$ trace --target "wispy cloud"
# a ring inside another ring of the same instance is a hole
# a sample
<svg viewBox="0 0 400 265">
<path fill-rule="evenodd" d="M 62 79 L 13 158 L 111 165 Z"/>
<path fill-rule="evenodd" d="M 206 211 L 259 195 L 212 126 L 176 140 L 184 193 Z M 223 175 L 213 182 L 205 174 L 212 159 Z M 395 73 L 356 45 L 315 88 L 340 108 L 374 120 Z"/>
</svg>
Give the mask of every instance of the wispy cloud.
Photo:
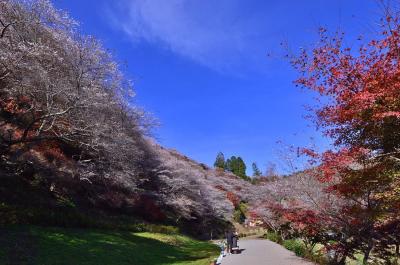
<svg viewBox="0 0 400 265">
<path fill-rule="evenodd" d="M 239 0 L 191 0 L 116 0 L 110 9 L 114 23 L 129 36 L 133 43 L 143 42 L 144 41 L 171 51 L 217 71 L 233 71 L 252 63 L 254 58 L 263 56 L 262 50 L 256 48 L 255 44 L 259 38 L 254 17 L 244 14 L 243 1 Z"/>
</svg>

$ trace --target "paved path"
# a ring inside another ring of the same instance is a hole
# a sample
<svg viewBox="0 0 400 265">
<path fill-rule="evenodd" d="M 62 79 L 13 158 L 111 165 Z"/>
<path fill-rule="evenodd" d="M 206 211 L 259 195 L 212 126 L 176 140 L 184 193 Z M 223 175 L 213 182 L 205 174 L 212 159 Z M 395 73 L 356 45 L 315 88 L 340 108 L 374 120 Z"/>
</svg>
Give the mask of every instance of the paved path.
<svg viewBox="0 0 400 265">
<path fill-rule="evenodd" d="M 287 250 L 283 247 L 277 244 L 267 240 L 255 239 L 243 239 L 238 242 L 239 247 L 243 250 L 241 254 L 235 254 L 229 255 L 223 258 L 222 265 L 313 265 L 313 264 L 295 256 L 293 253 Z"/>
</svg>

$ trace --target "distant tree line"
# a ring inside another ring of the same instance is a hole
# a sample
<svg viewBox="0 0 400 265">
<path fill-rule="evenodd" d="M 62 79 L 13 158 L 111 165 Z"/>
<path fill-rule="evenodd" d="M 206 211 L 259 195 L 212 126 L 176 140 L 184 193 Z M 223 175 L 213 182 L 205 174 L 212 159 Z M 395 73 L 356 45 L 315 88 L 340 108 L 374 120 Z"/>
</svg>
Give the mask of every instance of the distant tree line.
<svg viewBox="0 0 400 265">
<path fill-rule="evenodd" d="M 251 180 L 251 179 L 248 175 L 247 177 L 246 171 L 247 167 L 243 159 L 239 156 L 231 156 L 230 158 L 226 159 L 223 153 L 219 152 L 214 163 L 214 167 L 217 168 L 230 172 L 231 172 L 236 175 L 245 180 Z M 262 173 L 255 162 L 252 163 L 253 177 L 261 177 Z"/>
</svg>

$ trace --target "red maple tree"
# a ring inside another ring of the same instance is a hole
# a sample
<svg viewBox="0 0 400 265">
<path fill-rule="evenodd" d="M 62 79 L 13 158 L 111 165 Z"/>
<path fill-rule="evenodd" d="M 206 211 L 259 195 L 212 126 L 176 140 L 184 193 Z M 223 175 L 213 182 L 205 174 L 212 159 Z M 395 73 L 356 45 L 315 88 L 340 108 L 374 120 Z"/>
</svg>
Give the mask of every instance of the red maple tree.
<svg viewBox="0 0 400 265">
<path fill-rule="evenodd" d="M 347 200 L 341 211 L 342 215 L 331 229 L 336 236 L 335 243 L 329 246 L 341 255 L 335 263 L 344 264 L 345 259 L 357 250 L 364 252 L 364 264 L 370 257 L 370 252 L 376 245 L 389 250 L 395 244 L 398 253 L 398 239 L 400 232 L 397 225 L 389 225 L 399 222 L 400 214 L 400 66 L 400 23 L 399 18 L 389 15 L 382 22 L 382 30 L 379 36 L 365 44 L 361 43 L 357 50 L 344 46 L 344 34 L 337 33 L 332 36 L 324 29 L 320 29 L 320 43 L 310 51 L 303 50 L 300 55 L 292 59 L 293 66 L 301 73 L 301 77 L 294 82 L 298 85 L 316 91 L 324 103 L 315 110 L 317 124 L 322 128 L 326 136 L 334 139 L 334 147 L 318 156 L 311 150 L 303 151 L 319 162 L 317 178 L 328 185 L 325 191 Z M 387 232 L 389 226 L 393 231 Z M 387 242 L 384 247 L 381 242 Z"/>
</svg>

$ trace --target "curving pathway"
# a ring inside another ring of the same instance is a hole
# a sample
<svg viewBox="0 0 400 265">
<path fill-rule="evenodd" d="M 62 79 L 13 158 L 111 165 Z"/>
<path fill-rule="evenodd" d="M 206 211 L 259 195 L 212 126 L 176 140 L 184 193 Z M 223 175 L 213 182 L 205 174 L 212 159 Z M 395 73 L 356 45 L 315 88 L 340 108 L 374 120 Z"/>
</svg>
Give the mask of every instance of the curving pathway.
<svg viewBox="0 0 400 265">
<path fill-rule="evenodd" d="M 243 250 L 241 254 L 235 254 L 229 255 L 223 258 L 222 265 L 314 265 L 313 263 L 305 261 L 301 258 L 297 257 L 291 252 L 287 250 L 283 247 L 275 243 L 268 240 L 256 239 L 243 239 L 238 242 L 239 247 Z"/>
</svg>

